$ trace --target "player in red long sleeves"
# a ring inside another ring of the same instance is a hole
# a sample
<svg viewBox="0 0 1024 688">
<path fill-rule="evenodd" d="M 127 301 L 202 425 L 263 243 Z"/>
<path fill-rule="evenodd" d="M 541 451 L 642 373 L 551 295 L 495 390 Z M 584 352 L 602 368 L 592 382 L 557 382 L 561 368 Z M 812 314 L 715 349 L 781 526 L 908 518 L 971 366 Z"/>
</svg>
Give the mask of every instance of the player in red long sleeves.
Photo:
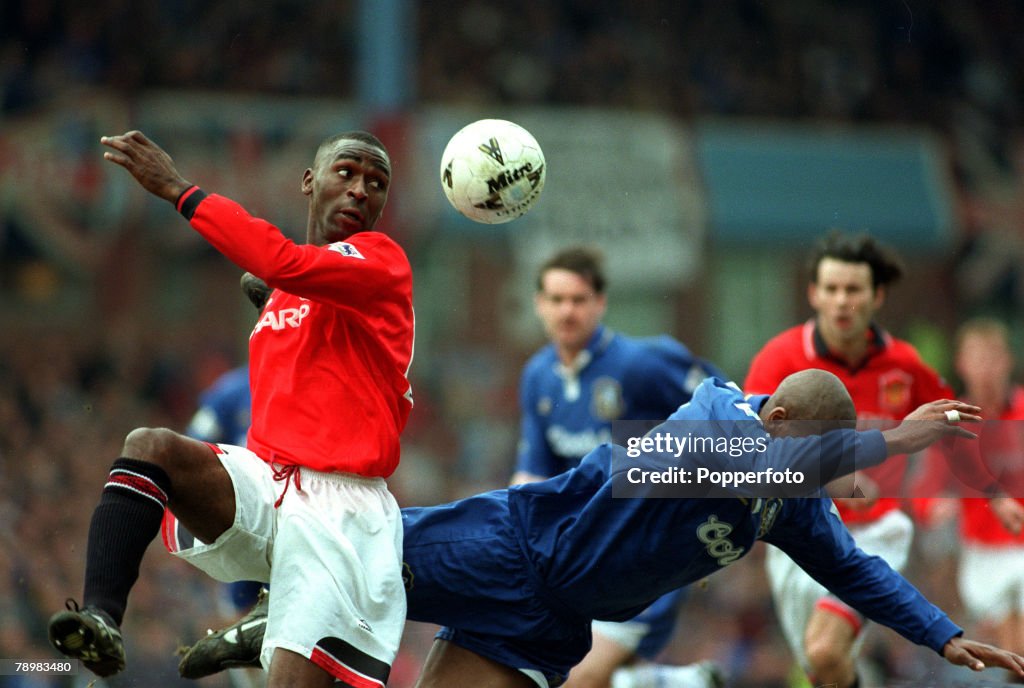
<svg viewBox="0 0 1024 688">
<path fill-rule="evenodd" d="M 373 231 L 388 198 L 391 162 L 383 143 L 366 132 L 348 132 L 325 139 L 300 181 L 309 202 L 306 244 L 297 244 L 226 197 L 207 193 L 182 178 L 168 154 L 139 131 L 102 138 L 105 159 L 126 169 L 146 191 L 174 204 L 196 231 L 239 267 L 261 279 L 273 290 L 249 339 L 252 420 L 247 449 L 227 444 L 211 445 L 165 429 L 139 428 L 127 434 L 121 458 L 115 461 L 90 525 L 83 605 L 53 615 L 48 626 L 52 644 L 102 677 L 119 672 L 126 664 L 119 626 L 146 547 L 159 531 L 166 507 L 203 543 L 180 555 L 218 580 L 257 580 L 271 583 L 269 615 L 261 659 L 269 672 L 268 686 L 330 686 L 336 681 L 358 688 L 383 687 L 398 647 L 406 609 L 401 573 L 402 533 L 400 512 L 384 481 L 399 462 L 399 438 L 413 403 L 407 375 L 413 352 L 412 269 L 402 249 L 387 235 Z"/>
<path fill-rule="evenodd" d="M 861 427 L 886 427 L 924 402 L 953 397 L 952 389 L 922 359 L 910 344 L 894 337 L 877 325 L 873 318 L 884 302 L 888 287 L 902 276 L 902 266 L 895 253 L 866 234 L 849 235 L 833 231 L 815 246 L 808 261 L 808 298 L 816 317 L 773 337 L 753 359 L 743 388 L 746 394 L 771 393 L 787 375 L 806 368 L 820 368 L 838 375 L 851 394 Z M 840 688 L 857 686 L 855 659 L 864 619 L 810 578 L 777 549 L 769 548 L 765 561 L 779 621 L 794 656 L 815 685 L 832 683 Z M 862 492 L 879 496 L 875 498 L 835 499 L 840 514 L 862 550 L 884 557 L 897 571 L 905 566 L 913 534 L 912 520 L 900 510 L 898 500 L 906 470 L 905 456 L 858 475 Z"/>
<path fill-rule="evenodd" d="M 978 426 L 978 442 L 947 444 L 928 449 L 926 467 L 914 492 L 929 499 L 918 500 L 927 524 L 949 512 L 948 507 L 959 506 L 962 546 L 958 579 L 960 597 L 971 617 L 1007 649 L 1018 651 L 1024 648 L 1024 464 L 1024 388 L 1013 382 L 1014 359 L 1008 330 L 1001 321 L 979 317 L 962 324 L 956 336 L 955 369 L 964 387 L 961 398 L 983 407 L 987 421 Z M 964 497 L 958 500 L 930 498 L 942 494 Z"/>
</svg>

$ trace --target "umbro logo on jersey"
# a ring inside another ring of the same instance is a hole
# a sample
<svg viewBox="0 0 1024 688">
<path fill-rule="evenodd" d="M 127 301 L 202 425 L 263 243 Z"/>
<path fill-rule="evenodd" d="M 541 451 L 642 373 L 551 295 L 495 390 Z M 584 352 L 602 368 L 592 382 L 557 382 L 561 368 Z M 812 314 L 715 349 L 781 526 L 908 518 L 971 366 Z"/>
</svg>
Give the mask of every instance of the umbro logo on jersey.
<svg viewBox="0 0 1024 688">
<path fill-rule="evenodd" d="M 366 260 L 365 258 L 354 245 L 346 242 L 335 242 L 337 243 L 330 244 L 328 248 L 340 253 L 345 256 Z"/>
<path fill-rule="evenodd" d="M 284 308 L 278 311 L 264 311 L 254 328 L 253 335 L 258 334 L 264 327 L 269 327 L 273 330 L 278 331 L 288 328 L 296 328 L 300 326 L 303 318 L 307 316 L 310 310 L 309 303 L 304 303 L 296 308 Z"/>
<path fill-rule="evenodd" d="M 372 634 L 372 629 L 367 622 L 363 619 L 359 619 L 357 624 L 359 628 Z"/>
</svg>

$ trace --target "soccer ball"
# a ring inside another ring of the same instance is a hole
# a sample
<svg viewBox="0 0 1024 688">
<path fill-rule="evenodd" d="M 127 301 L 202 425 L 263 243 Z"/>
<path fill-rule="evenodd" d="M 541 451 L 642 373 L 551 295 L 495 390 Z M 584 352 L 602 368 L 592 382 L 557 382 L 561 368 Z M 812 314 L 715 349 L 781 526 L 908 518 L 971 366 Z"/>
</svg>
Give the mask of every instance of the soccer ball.
<svg viewBox="0 0 1024 688">
<path fill-rule="evenodd" d="M 545 183 L 545 159 L 540 146 L 529 132 L 513 122 L 495 119 L 485 119 L 471 123 L 457 132 L 448 143 L 442 156 L 440 170 L 442 188 L 448 200 L 461 214 L 474 221 L 487 224 L 505 223 L 526 213 L 538 199 Z"/>
</svg>

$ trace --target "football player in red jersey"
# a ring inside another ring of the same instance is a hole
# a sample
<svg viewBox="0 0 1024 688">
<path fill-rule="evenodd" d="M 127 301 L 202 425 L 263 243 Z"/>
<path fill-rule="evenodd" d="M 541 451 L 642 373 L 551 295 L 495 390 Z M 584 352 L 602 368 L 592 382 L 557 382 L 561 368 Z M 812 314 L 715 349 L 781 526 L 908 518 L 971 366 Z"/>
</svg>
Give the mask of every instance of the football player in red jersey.
<svg viewBox="0 0 1024 688">
<path fill-rule="evenodd" d="M 822 368 L 840 377 L 852 396 L 861 427 L 885 427 L 924 402 L 952 397 L 953 392 L 934 370 L 925 364 L 911 344 L 894 337 L 877 324 L 874 317 L 884 303 L 888 288 L 903 275 L 901 262 L 893 251 L 869 235 L 832 232 L 815 245 L 808 262 L 808 299 L 816 316 L 775 336 L 753 357 L 743 389 L 748 394 L 771 393 L 786 375 L 808 368 Z M 770 547 L 765 560 L 777 613 L 790 649 L 814 684 L 832 684 L 845 688 L 858 685 L 854 660 L 861 641 L 864 619 L 810 578 L 778 550 Z M 905 566 L 913 533 L 912 520 L 901 511 L 898 498 L 906 471 L 905 456 L 858 475 L 858 494 L 871 496 L 835 499 L 839 512 L 862 550 L 884 557 L 897 571 Z"/>
<path fill-rule="evenodd" d="M 1001 321 L 982 317 L 963 322 L 956 335 L 955 368 L 963 386 L 962 398 L 982 407 L 988 420 L 978 427 L 979 440 L 971 446 L 958 442 L 929 448 L 926 467 L 914 493 L 929 497 L 942 494 L 965 497 L 959 500 L 920 499 L 925 522 L 934 524 L 935 518 L 952 515 L 947 507 L 959 505 L 962 548 L 959 559 L 959 594 L 972 619 L 984 627 L 978 631 L 991 634 L 1003 647 L 1020 652 L 1024 644 L 1024 467 L 1024 388 L 1013 382 L 1014 361 L 1008 329 Z"/>
<path fill-rule="evenodd" d="M 225 197 L 207 193 L 181 176 L 168 154 L 139 131 L 102 138 L 105 159 L 126 169 L 145 190 L 173 204 L 205 239 L 239 267 L 263 280 L 272 290 L 249 340 L 252 422 L 245 447 L 208 444 L 166 429 L 138 428 L 127 435 L 121 457 L 115 461 L 90 525 L 83 604 L 53 615 L 48 628 L 52 644 L 102 677 L 119 672 L 126 664 L 119 626 L 145 551 L 169 508 L 197 539 L 195 543 L 168 543 L 178 555 L 220 580 L 273 581 L 262 657 L 270 686 L 384 686 L 400 640 L 406 610 L 401 571 L 402 533 L 400 512 L 385 482 L 399 461 L 399 437 L 413 402 L 407 375 L 413 354 L 412 267 L 402 249 L 387 235 L 374 230 L 388 198 L 392 162 L 383 144 L 369 133 L 352 131 L 323 140 L 299 185 L 309 204 L 305 244 L 296 244 L 275 227 Z"/>
</svg>

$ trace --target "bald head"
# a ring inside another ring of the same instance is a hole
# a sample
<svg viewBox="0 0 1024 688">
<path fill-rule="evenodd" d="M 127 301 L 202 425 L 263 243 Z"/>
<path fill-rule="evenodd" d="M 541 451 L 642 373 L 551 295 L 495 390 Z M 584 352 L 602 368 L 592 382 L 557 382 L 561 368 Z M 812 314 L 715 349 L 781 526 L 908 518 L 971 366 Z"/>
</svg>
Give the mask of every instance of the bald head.
<svg viewBox="0 0 1024 688">
<path fill-rule="evenodd" d="M 782 435 L 804 434 L 843 427 L 852 429 L 856 424 L 856 411 L 851 397 L 840 379 L 832 373 L 818 369 L 809 369 L 788 375 L 779 385 L 763 406 L 760 415 L 770 433 Z M 783 420 L 821 421 L 825 424 L 800 424 L 802 428 L 791 427 L 787 429 L 777 426 L 778 422 Z"/>
</svg>

